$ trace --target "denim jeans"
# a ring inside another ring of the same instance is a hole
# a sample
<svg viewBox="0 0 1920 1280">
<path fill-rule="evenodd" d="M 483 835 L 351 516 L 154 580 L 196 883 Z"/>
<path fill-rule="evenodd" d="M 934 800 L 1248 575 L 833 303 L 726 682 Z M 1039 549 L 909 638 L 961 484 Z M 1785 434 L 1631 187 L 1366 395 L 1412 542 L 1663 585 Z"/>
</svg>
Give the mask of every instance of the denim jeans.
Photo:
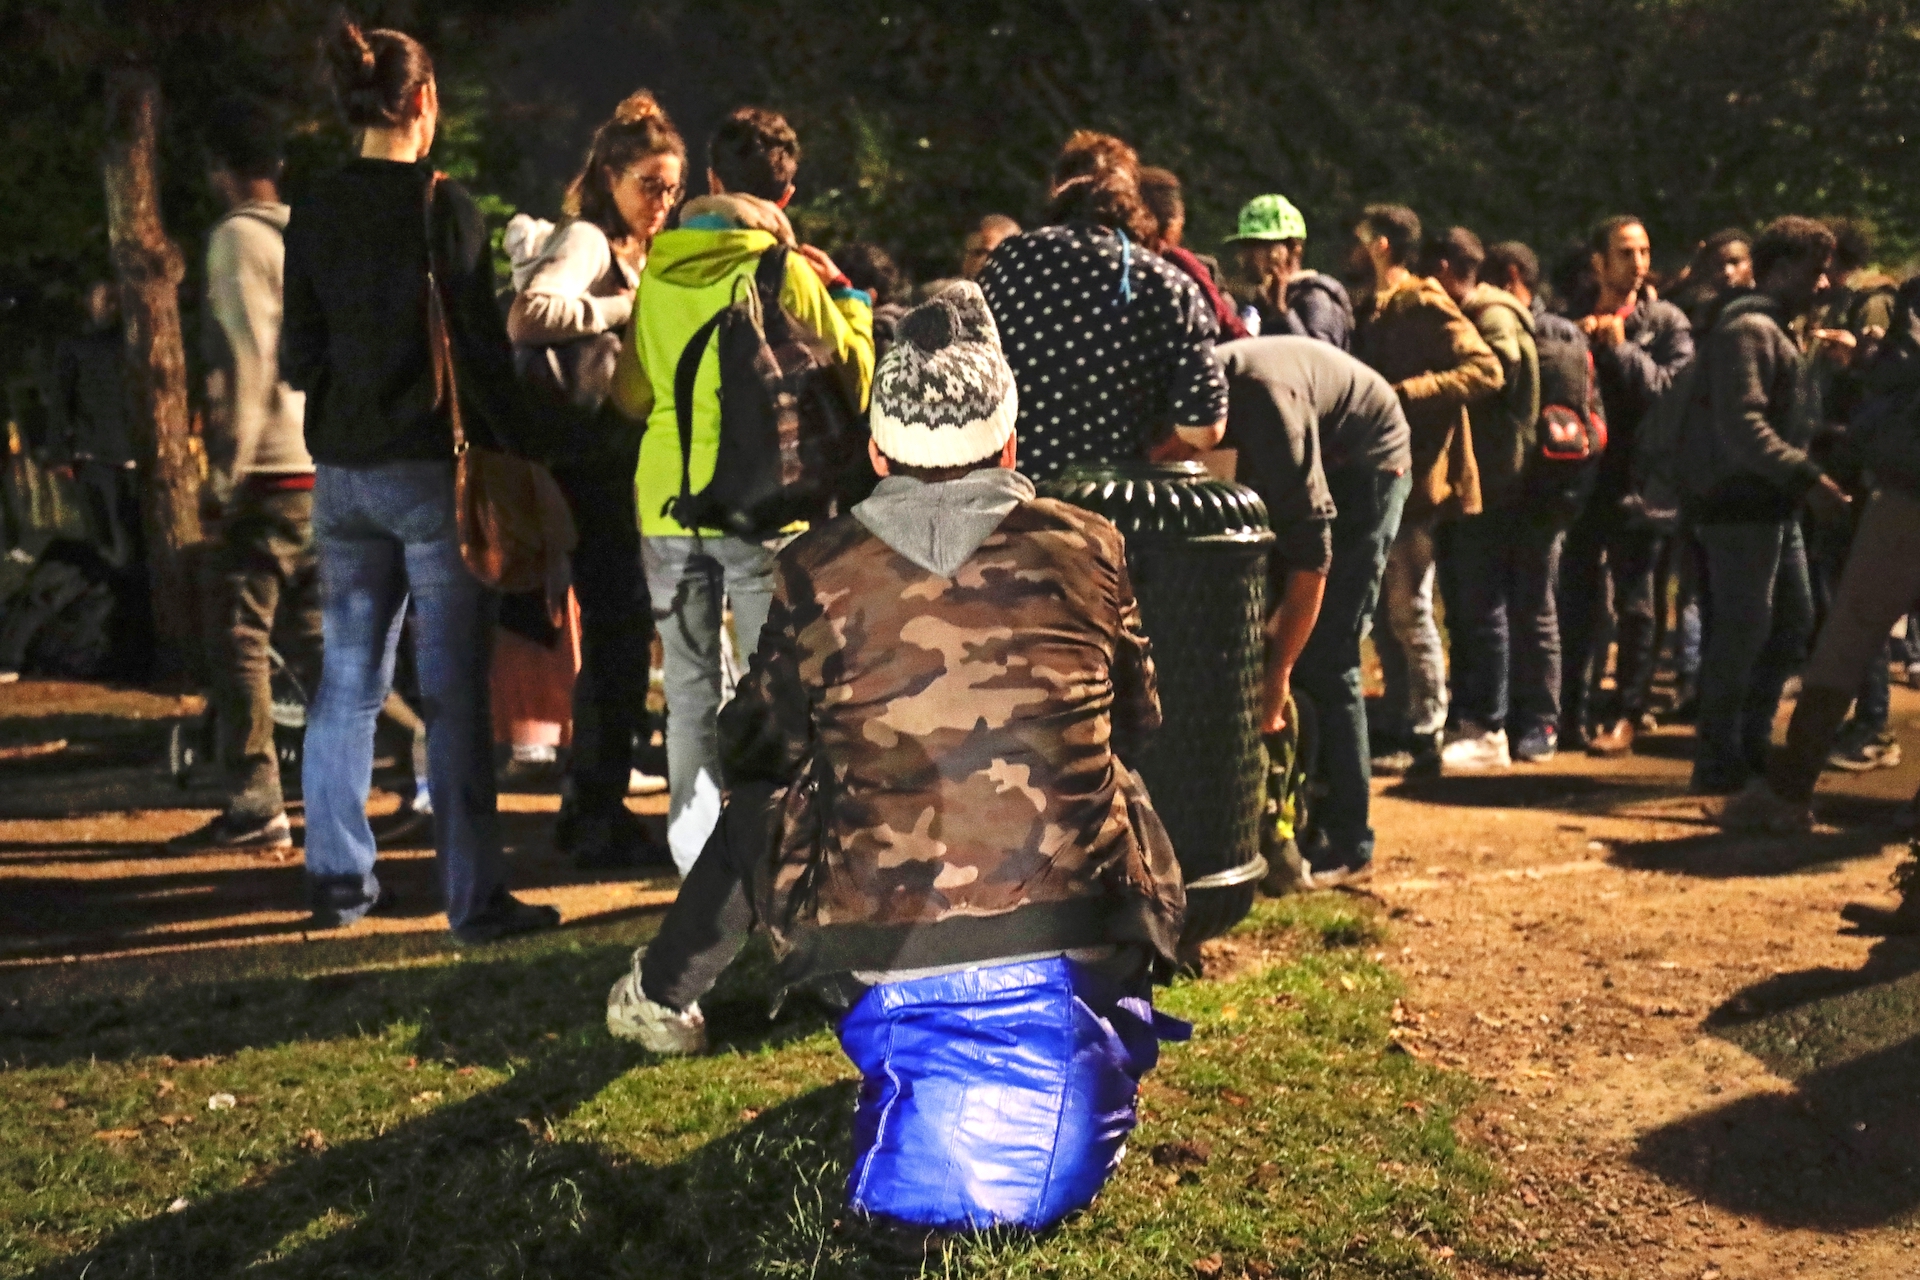
<svg viewBox="0 0 1920 1280">
<path fill-rule="evenodd" d="M 1332 527 L 1333 555 L 1319 617 L 1294 670 L 1293 690 L 1313 703 L 1320 735 L 1318 753 L 1328 789 L 1317 822 L 1327 836 L 1333 860 L 1344 865 L 1359 865 L 1371 859 L 1375 835 L 1370 825 L 1370 749 L 1360 670 L 1360 646 L 1372 621 L 1390 551 L 1395 544 L 1403 508 L 1411 487 L 1411 477 L 1369 470 L 1335 470 L 1326 477 L 1338 513 Z"/>
<path fill-rule="evenodd" d="M 314 496 L 314 524 L 323 587 L 324 654 L 320 687 L 306 733 L 303 776 L 306 810 L 306 867 L 315 907 L 349 921 L 363 915 L 378 899 L 375 842 L 364 810 L 372 777 L 374 721 L 392 683 L 396 650 L 410 596 L 414 615 L 414 651 L 425 723 L 438 864 L 449 922 L 456 929 L 478 915 L 503 888 L 504 874 L 492 763 L 488 676 L 496 597 L 467 571 L 461 557 L 455 516 L 452 462 L 399 462 L 360 468 L 318 466 Z"/>
<path fill-rule="evenodd" d="M 1385 683 L 1385 723 L 1402 733 L 1420 735 L 1438 732 L 1446 723 L 1448 704 L 1445 651 L 1434 613 L 1435 563 L 1434 525 L 1430 519 L 1401 526 L 1388 554 L 1381 585 L 1381 596 L 1374 634 Z"/>
<path fill-rule="evenodd" d="M 1454 596 L 1461 615 L 1449 618 L 1453 672 L 1453 710 L 1457 716 L 1493 730 L 1511 726 L 1515 736 L 1558 724 L 1561 656 L 1555 589 L 1565 530 L 1546 516 L 1522 510 L 1500 510 L 1459 520 L 1452 535 Z"/>
<path fill-rule="evenodd" d="M 670 790 L 668 844 L 681 875 L 689 874 L 719 818 L 724 786 L 719 767 L 716 718 L 722 699 L 722 597 L 732 606 L 740 666 L 751 657 L 768 614 L 773 588 L 774 550 L 729 536 L 643 537 L 642 552 L 646 580 L 663 648 L 665 692 L 668 712 L 667 745 Z"/>
<path fill-rule="evenodd" d="M 1696 789 L 1735 789 L 1764 768 L 1779 696 L 1786 680 L 1805 657 L 1813 628 L 1813 611 L 1803 539 L 1798 520 L 1700 525 L 1696 534 L 1706 553 L 1708 572 L 1706 639 L 1701 673 L 1698 749 L 1693 776 Z"/>
</svg>

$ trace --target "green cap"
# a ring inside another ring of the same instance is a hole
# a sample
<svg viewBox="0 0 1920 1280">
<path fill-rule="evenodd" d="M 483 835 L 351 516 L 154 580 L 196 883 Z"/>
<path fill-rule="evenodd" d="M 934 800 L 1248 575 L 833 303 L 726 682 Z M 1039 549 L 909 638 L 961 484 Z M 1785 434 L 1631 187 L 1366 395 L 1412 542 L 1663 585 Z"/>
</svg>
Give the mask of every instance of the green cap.
<svg viewBox="0 0 1920 1280">
<path fill-rule="evenodd" d="M 1299 210 L 1284 196 L 1277 194 L 1263 194 L 1249 201 L 1239 212 L 1236 233 L 1229 241 L 1257 240 L 1262 241 L 1305 240 L 1307 236 L 1306 224 Z"/>
</svg>

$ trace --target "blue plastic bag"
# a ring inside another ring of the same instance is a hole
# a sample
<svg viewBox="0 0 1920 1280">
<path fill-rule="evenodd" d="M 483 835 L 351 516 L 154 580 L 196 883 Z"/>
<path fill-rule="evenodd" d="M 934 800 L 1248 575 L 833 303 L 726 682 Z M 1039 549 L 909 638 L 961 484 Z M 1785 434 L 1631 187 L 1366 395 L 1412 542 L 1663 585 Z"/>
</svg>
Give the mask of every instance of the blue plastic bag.
<svg viewBox="0 0 1920 1280">
<path fill-rule="evenodd" d="M 1110 1174 L 1135 1121 L 1136 1082 L 1156 1063 L 1159 1039 L 1185 1040 L 1191 1028 L 1154 1011 L 1147 998 L 1126 996 L 1098 974 L 1062 958 L 971 969 L 871 988 L 840 1022 L 841 1045 L 864 1077 L 854 1124 L 855 1155 L 848 1185 L 849 1204 L 857 1211 L 933 1228 L 967 1231 L 1006 1225 L 1039 1231 L 1090 1203 Z"/>
</svg>

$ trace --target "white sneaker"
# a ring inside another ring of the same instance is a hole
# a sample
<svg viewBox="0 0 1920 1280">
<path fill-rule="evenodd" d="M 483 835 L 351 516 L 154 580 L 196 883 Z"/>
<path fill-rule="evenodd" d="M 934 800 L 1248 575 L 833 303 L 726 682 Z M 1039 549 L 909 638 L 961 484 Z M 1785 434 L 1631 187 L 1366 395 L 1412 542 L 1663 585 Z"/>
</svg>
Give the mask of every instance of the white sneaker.
<svg viewBox="0 0 1920 1280">
<path fill-rule="evenodd" d="M 1471 771 L 1510 767 L 1512 763 L 1506 731 L 1502 729 L 1487 730 L 1471 722 L 1462 724 L 1459 734 L 1442 749 L 1441 757 L 1443 766 L 1448 770 Z"/>
<path fill-rule="evenodd" d="M 707 1045 L 704 1017 L 696 1002 L 683 1012 L 649 1000 L 641 992 L 634 973 L 631 969 L 609 990 L 606 1020 L 609 1033 L 617 1038 L 636 1041 L 649 1051 L 664 1055 L 691 1055 L 705 1052 Z"/>
</svg>

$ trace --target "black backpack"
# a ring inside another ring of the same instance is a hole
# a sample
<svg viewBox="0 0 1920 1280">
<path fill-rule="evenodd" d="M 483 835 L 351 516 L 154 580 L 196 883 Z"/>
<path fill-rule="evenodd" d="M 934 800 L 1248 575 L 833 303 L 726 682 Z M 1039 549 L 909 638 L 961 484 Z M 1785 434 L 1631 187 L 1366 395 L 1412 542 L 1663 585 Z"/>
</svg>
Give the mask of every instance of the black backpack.
<svg viewBox="0 0 1920 1280">
<path fill-rule="evenodd" d="M 1578 506 L 1583 500 L 1607 446 L 1607 430 L 1589 343 L 1577 325 L 1551 314 L 1535 318 L 1535 343 L 1538 354 L 1541 410 L 1528 471 L 1531 492 L 1540 500 L 1556 506 Z"/>
<path fill-rule="evenodd" d="M 857 499 L 865 466 L 866 425 L 849 401 L 829 348 L 781 306 L 780 295 L 786 272 L 787 250 L 778 246 L 762 255 L 749 290 L 737 283 L 733 299 L 693 334 L 676 365 L 674 389 L 682 472 L 680 493 L 662 508 L 686 529 L 717 528 L 747 540 L 763 540 L 796 521 L 821 518 Z M 690 468 L 694 387 L 704 353 L 716 336 L 720 371 L 719 449 L 711 482 L 697 494 L 692 491 Z"/>
</svg>

